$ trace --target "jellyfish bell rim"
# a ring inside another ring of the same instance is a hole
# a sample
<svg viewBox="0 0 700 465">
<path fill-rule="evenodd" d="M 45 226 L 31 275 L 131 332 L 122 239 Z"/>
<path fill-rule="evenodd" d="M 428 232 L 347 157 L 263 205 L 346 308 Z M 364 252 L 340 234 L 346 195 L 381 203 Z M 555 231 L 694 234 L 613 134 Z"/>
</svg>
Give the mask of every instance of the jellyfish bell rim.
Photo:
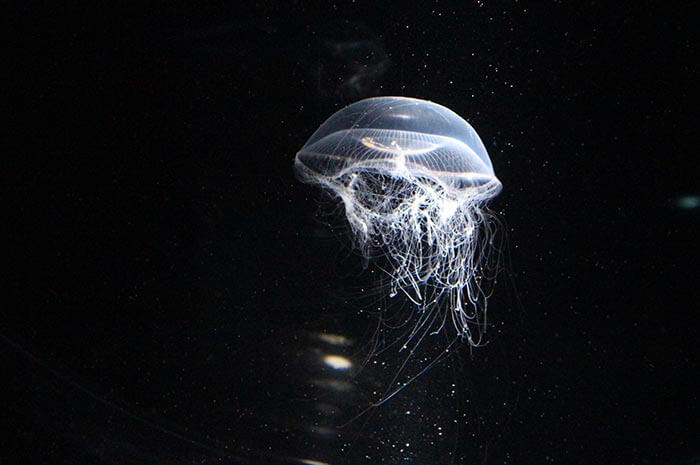
<svg viewBox="0 0 700 465">
<path fill-rule="evenodd" d="M 475 172 L 465 173 L 444 174 L 440 178 L 428 169 L 419 169 L 413 170 L 409 173 L 403 173 L 392 170 L 393 166 L 383 159 L 366 160 L 361 164 L 356 164 L 330 175 L 322 173 L 309 166 L 300 159 L 299 155 L 304 154 L 303 150 L 298 152 L 295 158 L 294 171 L 297 178 L 301 181 L 308 184 L 318 184 L 329 187 L 339 185 L 338 180 L 352 173 L 370 173 L 379 174 L 399 180 L 413 180 L 421 178 L 429 180 L 439 185 L 454 198 L 463 198 L 467 201 L 477 195 L 482 196 L 482 200 L 487 201 L 497 196 L 502 190 L 502 183 L 495 175 Z M 466 181 L 462 187 L 445 181 L 450 178 L 458 179 L 460 183 Z"/>
</svg>

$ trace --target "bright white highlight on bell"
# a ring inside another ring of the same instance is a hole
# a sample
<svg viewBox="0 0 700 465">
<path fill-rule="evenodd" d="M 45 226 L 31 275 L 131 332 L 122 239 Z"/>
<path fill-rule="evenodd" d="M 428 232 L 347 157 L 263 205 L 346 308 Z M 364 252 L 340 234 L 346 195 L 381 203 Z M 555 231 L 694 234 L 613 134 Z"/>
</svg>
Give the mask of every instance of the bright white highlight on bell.
<svg viewBox="0 0 700 465">
<path fill-rule="evenodd" d="M 410 148 L 402 148 L 397 140 L 391 140 L 388 146 L 383 144 L 382 142 L 371 137 L 364 137 L 360 140 L 366 147 L 380 151 L 388 152 L 397 156 L 402 155 L 425 153 L 432 151 L 438 148 L 438 144 L 425 141 L 422 143 L 415 143 L 415 146 Z"/>
<path fill-rule="evenodd" d="M 489 287 L 496 271 L 488 266 L 493 227 L 486 203 L 500 192 L 501 187 L 482 141 L 470 125 L 451 110 L 431 102 L 404 97 L 381 97 L 362 100 L 339 111 L 322 124 L 297 154 L 295 162 L 296 172 L 302 181 L 323 186 L 341 199 L 357 245 L 368 257 L 381 250 L 390 261 L 391 297 L 402 291 L 421 311 L 418 323 L 408 338 L 422 339 L 428 331 L 436 331 L 450 320 L 459 335 L 477 346 L 484 331 Z"/>
</svg>

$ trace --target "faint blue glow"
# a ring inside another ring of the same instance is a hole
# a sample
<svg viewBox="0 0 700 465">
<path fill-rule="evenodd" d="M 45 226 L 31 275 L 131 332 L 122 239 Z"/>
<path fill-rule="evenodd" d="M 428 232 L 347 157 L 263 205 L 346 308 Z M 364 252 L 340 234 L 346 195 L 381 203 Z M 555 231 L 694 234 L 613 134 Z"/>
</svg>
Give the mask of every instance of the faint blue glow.
<svg viewBox="0 0 700 465">
<path fill-rule="evenodd" d="M 689 195 L 683 196 L 678 198 L 675 202 L 675 206 L 680 209 L 691 209 L 700 208 L 700 196 L 696 195 Z"/>
</svg>

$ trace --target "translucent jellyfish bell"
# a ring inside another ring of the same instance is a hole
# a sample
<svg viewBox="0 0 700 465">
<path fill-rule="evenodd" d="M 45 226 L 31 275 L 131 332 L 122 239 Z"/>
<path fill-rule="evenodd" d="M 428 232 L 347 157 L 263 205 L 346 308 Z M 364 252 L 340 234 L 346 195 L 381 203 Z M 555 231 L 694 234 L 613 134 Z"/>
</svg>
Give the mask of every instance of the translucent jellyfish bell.
<svg viewBox="0 0 700 465">
<path fill-rule="evenodd" d="M 343 200 L 346 215 L 360 249 L 370 255 L 369 249 L 379 249 L 390 259 L 391 296 L 401 291 L 424 310 L 412 338 L 420 332 L 419 341 L 434 324 L 443 325 L 449 314 L 459 334 L 476 345 L 485 325 L 486 299 L 490 291 L 485 284 L 494 276 L 488 268 L 488 255 L 491 231 L 486 203 L 500 192 L 501 184 L 494 174 L 492 163 L 480 138 L 469 124 L 449 109 L 429 101 L 400 97 L 380 97 L 362 100 L 337 112 L 320 126 L 296 155 L 295 170 L 302 181 L 323 186 Z M 443 318 L 436 318 L 441 313 L 424 311 L 446 301 L 450 312 L 442 312 Z"/>
<path fill-rule="evenodd" d="M 494 174 L 493 167 L 483 143 L 474 129 L 463 119 L 446 107 L 423 100 L 401 97 L 380 97 L 366 99 L 355 103 L 335 113 L 318 128 L 298 153 L 296 159 L 297 170 L 302 176 L 335 178 L 353 170 L 365 170 L 386 171 L 396 176 L 422 176 L 432 179 L 457 196 L 460 189 L 487 189 L 494 197 L 502 186 Z"/>
</svg>

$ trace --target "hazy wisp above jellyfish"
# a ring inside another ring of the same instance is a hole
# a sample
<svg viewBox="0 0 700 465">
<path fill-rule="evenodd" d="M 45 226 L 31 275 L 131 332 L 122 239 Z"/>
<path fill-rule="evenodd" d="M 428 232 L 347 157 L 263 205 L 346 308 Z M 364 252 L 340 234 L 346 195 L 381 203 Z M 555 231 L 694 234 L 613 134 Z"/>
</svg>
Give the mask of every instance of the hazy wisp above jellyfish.
<svg viewBox="0 0 700 465">
<path fill-rule="evenodd" d="M 295 170 L 302 181 L 324 187 L 341 199 L 357 246 L 368 256 L 374 249 L 383 252 L 390 262 L 391 297 L 402 291 L 423 311 L 412 337 L 422 328 L 427 330 L 436 324 L 441 327 L 450 319 L 459 335 L 474 345 L 479 344 L 485 323 L 488 282 L 494 275 L 487 265 L 492 231 L 487 203 L 502 190 L 485 147 L 474 129 L 463 119 L 446 107 L 424 100 L 400 97 L 380 97 L 361 100 L 335 113 L 319 127 L 296 155 Z"/>
</svg>

